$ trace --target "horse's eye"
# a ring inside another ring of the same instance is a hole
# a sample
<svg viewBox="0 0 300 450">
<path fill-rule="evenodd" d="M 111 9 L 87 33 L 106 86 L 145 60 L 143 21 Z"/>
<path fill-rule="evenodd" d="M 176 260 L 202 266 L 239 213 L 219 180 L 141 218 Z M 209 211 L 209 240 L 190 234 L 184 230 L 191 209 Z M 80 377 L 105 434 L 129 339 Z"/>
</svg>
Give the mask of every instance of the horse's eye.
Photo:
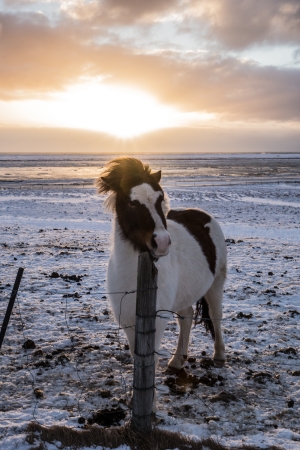
<svg viewBox="0 0 300 450">
<path fill-rule="evenodd" d="M 135 207 L 135 205 L 134 201 L 130 200 L 129 199 L 129 204 L 131 207 Z"/>
</svg>

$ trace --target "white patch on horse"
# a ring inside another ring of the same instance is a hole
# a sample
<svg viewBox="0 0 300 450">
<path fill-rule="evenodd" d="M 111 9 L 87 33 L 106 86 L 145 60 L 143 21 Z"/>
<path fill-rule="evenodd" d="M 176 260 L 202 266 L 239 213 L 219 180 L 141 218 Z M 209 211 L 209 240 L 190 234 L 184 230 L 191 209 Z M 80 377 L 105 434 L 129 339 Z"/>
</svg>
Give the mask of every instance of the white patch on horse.
<svg viewBox="0 0 300 450">
<path fill-rule="evenodd" d="M 161 196 L 162 198 L 162 191 L 154 191 L 152 187 L 148 183 L 143 183 L 143 184 L 136 186 L 131 189 L 130 197 L 132 201 L 136 200 L 147 207 L 156 225 L 159 226 L 164 227 L 163 223 L 161 218 L 157 212 L 155 206 L 156 200 Z"/>
<path fill-rule="evenodd" d="M 166 230 L 163 222 L 155 207 L 157 201 L 161 196 L 163 199 L 163 194 L 160 190 L 156 192 L 148 183 L 143 183 L 143 184 L 136 186 L 131 189 L 130 198 L 133 202 L 135 200 L 144 205 L 148 209 L 150 214 L 154 221 L 155 225 L 154 231 L 155 241 L 157 245 L 157 249 L 152 249 L 153 256 L 157 257 L 166 256 L 169 251 L 169 247 L 171 242 L 169 233 Z M 147 242 L 148 248 L 151 249 L 151 242 Z"/>
</svg>

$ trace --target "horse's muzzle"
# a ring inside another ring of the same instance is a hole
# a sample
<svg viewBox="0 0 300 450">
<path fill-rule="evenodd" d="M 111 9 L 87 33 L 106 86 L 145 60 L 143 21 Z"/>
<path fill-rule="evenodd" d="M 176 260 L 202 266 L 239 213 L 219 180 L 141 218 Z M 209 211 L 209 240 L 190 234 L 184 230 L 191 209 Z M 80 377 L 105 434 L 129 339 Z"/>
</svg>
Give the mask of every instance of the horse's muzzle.
<svg viewBox="0 0 300 450">
<path fill-rule="evenodd" d="M 169 252 L 169 248 L 171 244 L 171 239 L 169 233 L 165 230 L 161 231 L 154 232 L 151 239 L 151 254 L 156 258 L 162 257 L 167 255 Z"/>
</svg>

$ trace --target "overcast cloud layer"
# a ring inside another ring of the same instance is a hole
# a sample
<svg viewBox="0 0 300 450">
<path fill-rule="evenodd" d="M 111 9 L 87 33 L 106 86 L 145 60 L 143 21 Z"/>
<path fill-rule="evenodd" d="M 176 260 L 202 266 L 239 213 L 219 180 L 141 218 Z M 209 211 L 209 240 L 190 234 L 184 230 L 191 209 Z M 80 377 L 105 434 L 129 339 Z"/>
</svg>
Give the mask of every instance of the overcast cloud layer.
<svg viewBox="0 0 300 450">
<path fill-rule="evenodd" d="M 223 121 L 284 122 L 298 128 L 300 120 L 300 0 L 156 0 L 145 2 L 138 0 L 62 0 L 58 1 L 6 0 L 2 2 L 0 20 L 0 100 L 40 98 L 53 91 L 61 90 L 84 77 L 101 76 L 106 83 L 128 85 L 141 88 L 151 93 L 163 103 L 177 106 L 182 111 L 215 113 Z M 273 46 L 290 48 L 293 58 L 288 65 L 264 65 L 243 56 L 250 49 L 265 49 Z"/>
</svg>

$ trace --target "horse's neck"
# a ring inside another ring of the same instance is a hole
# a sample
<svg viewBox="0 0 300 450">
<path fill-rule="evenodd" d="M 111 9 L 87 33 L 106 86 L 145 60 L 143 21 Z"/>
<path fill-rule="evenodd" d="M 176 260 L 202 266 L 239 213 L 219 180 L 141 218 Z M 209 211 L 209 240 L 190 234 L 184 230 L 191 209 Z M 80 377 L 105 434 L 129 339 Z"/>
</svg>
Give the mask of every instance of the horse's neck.
<svg viewBox="0 0 300 450">
<path fill-rule="evenodd" d="M 128 240 L 123 236 L 121 228 L 117 219 L 115 216 L 113 226 L 113 249 L 114 257 L 120 260 L 128 261 L 130 259 L 138 259 L 138 252 L 134 250 L 132 245 L 129 240 Z"/>
<path fill-rule="evenodd" d="M 107 285 L 109 292 L 119 291 L 121 292 L 130 291 L 136 289 L 138 260 L 138 253 L 134 251 L 133 247 L 128 240 L 124 239 L 119 225 L 115 217 L 112 231 L 112 247 L 108 266 L 107 279 Z M 111 302 L 117 301 L 115 296 L 115 299 Z"/>
</svg>

